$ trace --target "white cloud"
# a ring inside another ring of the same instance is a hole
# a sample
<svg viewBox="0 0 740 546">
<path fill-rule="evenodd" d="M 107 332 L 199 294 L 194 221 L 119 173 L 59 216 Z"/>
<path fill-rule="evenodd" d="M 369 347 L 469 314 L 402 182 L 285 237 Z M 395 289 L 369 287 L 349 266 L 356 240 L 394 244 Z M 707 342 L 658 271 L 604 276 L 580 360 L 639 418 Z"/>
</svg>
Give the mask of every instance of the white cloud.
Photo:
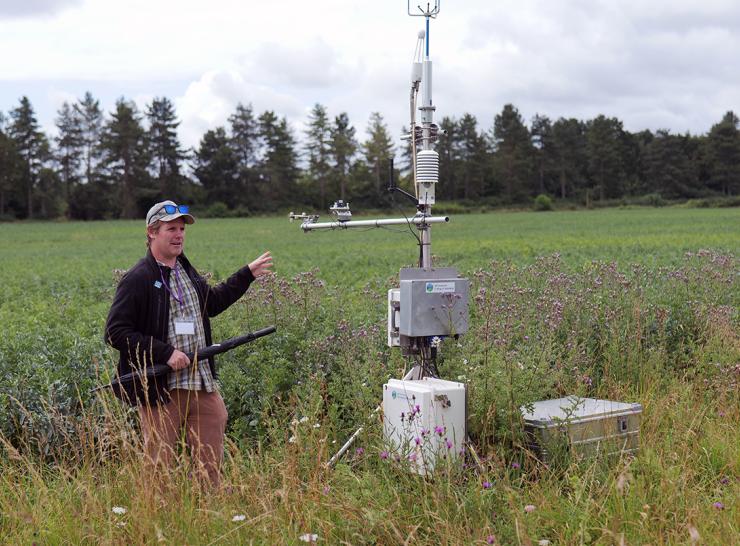
<svg viewBox="0 0 740 546">
<path fill-rule="evenodd" d="M 307 115 L 314 103 L 324 103 L 332 117 L 346 110 L 362 139 L 370 112 L 381 111 L 395 136 L 408 121 L 408 85 L 411 56 L 423 19 L 406 17 L 404 2 L 357 3 L 344 0 L 287 1 L 258 3 L 235 0 L 178 0 L 129 0 L 123 4 L 111 0 L 11 2 L 0 0 L 0 16 L 12 5 L 23 5 L 40 13 L 56 13 L 55 17 L 13 19 L 5 23 L 0 39 L 2 50 L 23 53 L 0 56 L 0 111 L 15 106 L 19 94 L 29 94 L 47 127 L 62 98 L 86 89 L 97 95 L 134 97 L 139 105 L 165 93 L 175 101 L 181 121 L 181 138 L 187 145 L 196 145 L 205 130 L 224 124 L 238 103 L 253 104 L 256 114 L 269 109 L 289 119 L 299 137 Z M 734 56 L 740 45 L 740 4 L 733 0 L 621 0 L 528 0 L 469 0 L 443 3 L 439 17 L 431 23 L 431 52 L 434 63 L 434 96 L 438 117 L 475 114 L 482 129 L 488 129 L 505 102 L 512 102 L 528 120 L 536 113 L 586 119 L 601 113 L 622 119 L 629 130 L 668 128 L 674 131 L 706 132 L 729 109 L 740 110 L 740 76 Z"/>
<path fill-rule="evenodd" d="M 82 0 L 0 0 L 0 19 L 9 18 L 48 16 L 53 15 L 71 7 L 82 4 Z"/>
</svg>

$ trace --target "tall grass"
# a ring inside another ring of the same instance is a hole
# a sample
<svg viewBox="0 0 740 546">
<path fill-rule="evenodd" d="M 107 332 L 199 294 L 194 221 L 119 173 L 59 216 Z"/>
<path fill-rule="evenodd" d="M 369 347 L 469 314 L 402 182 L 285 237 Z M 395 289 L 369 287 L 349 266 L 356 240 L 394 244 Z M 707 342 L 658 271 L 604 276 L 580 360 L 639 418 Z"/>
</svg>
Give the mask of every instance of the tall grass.
<svg viewBox="0 0 740 546">
<path fill-rule="evenodd" d="M 89 387 L 104 378 L 114 358 L 104 347 L 86 343 L 83 331 L 54 331 L 58 309 L 46 300 L 31 300 L 27 326 L 49 334 L 44 349 L 18 329 L 2 341 L 0 400 L 0 543 L 19 544 L 219 544 L 300 544 L 316 535 L 321 544 L 545 544 L 679 544 L 684 543 L 733 544 L 740 535 L 740 267 L 732 253 L 702 250 L 659 265 L 626 265 L 596 260 L 569 262 L 557 255 L 522 261 L 490 261 L 465 271 L 472 280 L 470 330 L 463 338 L 443 341 L 439 365 L 443 377 L 468 383 L 471 449 L 463 460 L 425 479 L 411 474 L 403 462 L 385 456 L 379 416 L 373 413 L 385 380 L 402 375 L 406 361 L 385 347 L 384 292 L 398 281 L 391 276 L 379 276 L 355 289 L 340 288 L 316 270 L 267 278 L 217 322 L 217 337 L 227 337 L 274 322 L 277 334 L 220 358 L 222 388 L 231 417 L 222 490 L 205 490 L 192 479 L 185 449 L 168 475 L 148 475 L 134 413 L 107 397 L 90 397 Z M 644 408 L 638 456 L 613 460 L 572 460 L 545 466 L 524 448 L 519 408 L 529 402 L 567 394 L 640 402 Z M 351 432 L 363 424 L 366 430 L 335 470 L 324 465 Z M 82 289 L 109 296 L 114 279 L 81 278 Z M 60 303 L 71 297 L 61 284 L 51 283 Z M 86 326 L 96 321 L 72 307 Z M 217 279 L 229 272 L 220 266 L 211 270 Z M 8 340 L 21 352 L 11 355 Z"/>
</svg>

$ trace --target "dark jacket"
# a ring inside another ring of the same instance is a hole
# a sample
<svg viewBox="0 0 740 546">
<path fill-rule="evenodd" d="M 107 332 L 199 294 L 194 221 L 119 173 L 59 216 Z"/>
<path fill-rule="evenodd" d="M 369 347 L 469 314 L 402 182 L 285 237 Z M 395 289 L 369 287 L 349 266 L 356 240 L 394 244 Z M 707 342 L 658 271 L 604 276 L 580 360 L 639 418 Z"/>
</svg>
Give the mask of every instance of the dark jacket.
<svg viewBox="0 0 740 546">
<path fill-rule="evenodd" d="M 171 268 L 159 265 L 149 250 L 146 256 L 125 274 L 118 286 L 105 326 L 105 341 L 120 352 L 118 370 L 119 376 L 131 372 L 133 368 L 139 369 L 156 364 L 165 364 L 176 348 L 167 343 L 169 318 L 169 295 L 162 283 L 162 278 L 169 285 Z M 207 345 L 212 345 L 210 318 L 219 314 L 239 299 L 255 278 L 248 266 L 243 267 L 222 283 L 212 287 L 196 271 L 184 255 L 180 255 L 178 259 L 193 284 L 198 295 Z M 167 376 L 145 382 L 143 388 L 139 385 L 118 394 L 129 403 L 153 405 L 170 400 L 167 391 Z M 214 360 L 211 356 L 209 363 L 213 376 L 217 377 Z"/>
</svg>

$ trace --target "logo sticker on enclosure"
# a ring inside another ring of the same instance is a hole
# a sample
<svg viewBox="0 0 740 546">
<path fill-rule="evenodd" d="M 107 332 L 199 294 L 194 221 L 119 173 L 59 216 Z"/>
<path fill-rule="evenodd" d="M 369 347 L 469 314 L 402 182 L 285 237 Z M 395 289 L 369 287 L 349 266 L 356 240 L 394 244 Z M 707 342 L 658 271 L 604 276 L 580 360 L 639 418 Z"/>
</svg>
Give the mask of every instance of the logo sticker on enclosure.
<svg viewBox="0 0 740 546">
<path fill-rule="evenodd" d="M 436 294 L 443 293 L 455 293 L 455 282 L 426 282 L 426 293 L 432 293 Z"/>
</svg>

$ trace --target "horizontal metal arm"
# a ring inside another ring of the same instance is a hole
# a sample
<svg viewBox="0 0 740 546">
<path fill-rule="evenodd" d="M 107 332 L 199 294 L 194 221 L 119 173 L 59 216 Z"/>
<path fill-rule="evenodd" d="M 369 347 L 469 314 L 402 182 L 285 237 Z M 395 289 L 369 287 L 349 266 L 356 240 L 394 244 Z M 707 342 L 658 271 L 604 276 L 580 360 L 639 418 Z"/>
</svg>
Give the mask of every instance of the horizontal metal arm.
<svg viewBox="0 0 740 546">
<path fill-rule="evenodd" d="M 373 220 L 364 220 L 340 222 L 338 221 L 333 222 L 315 223 L 304 222 L 301 227 L 305 232 L 322 229 L 344 229 L 366 227 L 378 227 L 394 225 L 424 225 L 449 222 L 449 217 L 445 216 L 433 216 L 427 217 L 419 216 L 415 216 L 411 218 L 379 219 Z"/>
</svg>

